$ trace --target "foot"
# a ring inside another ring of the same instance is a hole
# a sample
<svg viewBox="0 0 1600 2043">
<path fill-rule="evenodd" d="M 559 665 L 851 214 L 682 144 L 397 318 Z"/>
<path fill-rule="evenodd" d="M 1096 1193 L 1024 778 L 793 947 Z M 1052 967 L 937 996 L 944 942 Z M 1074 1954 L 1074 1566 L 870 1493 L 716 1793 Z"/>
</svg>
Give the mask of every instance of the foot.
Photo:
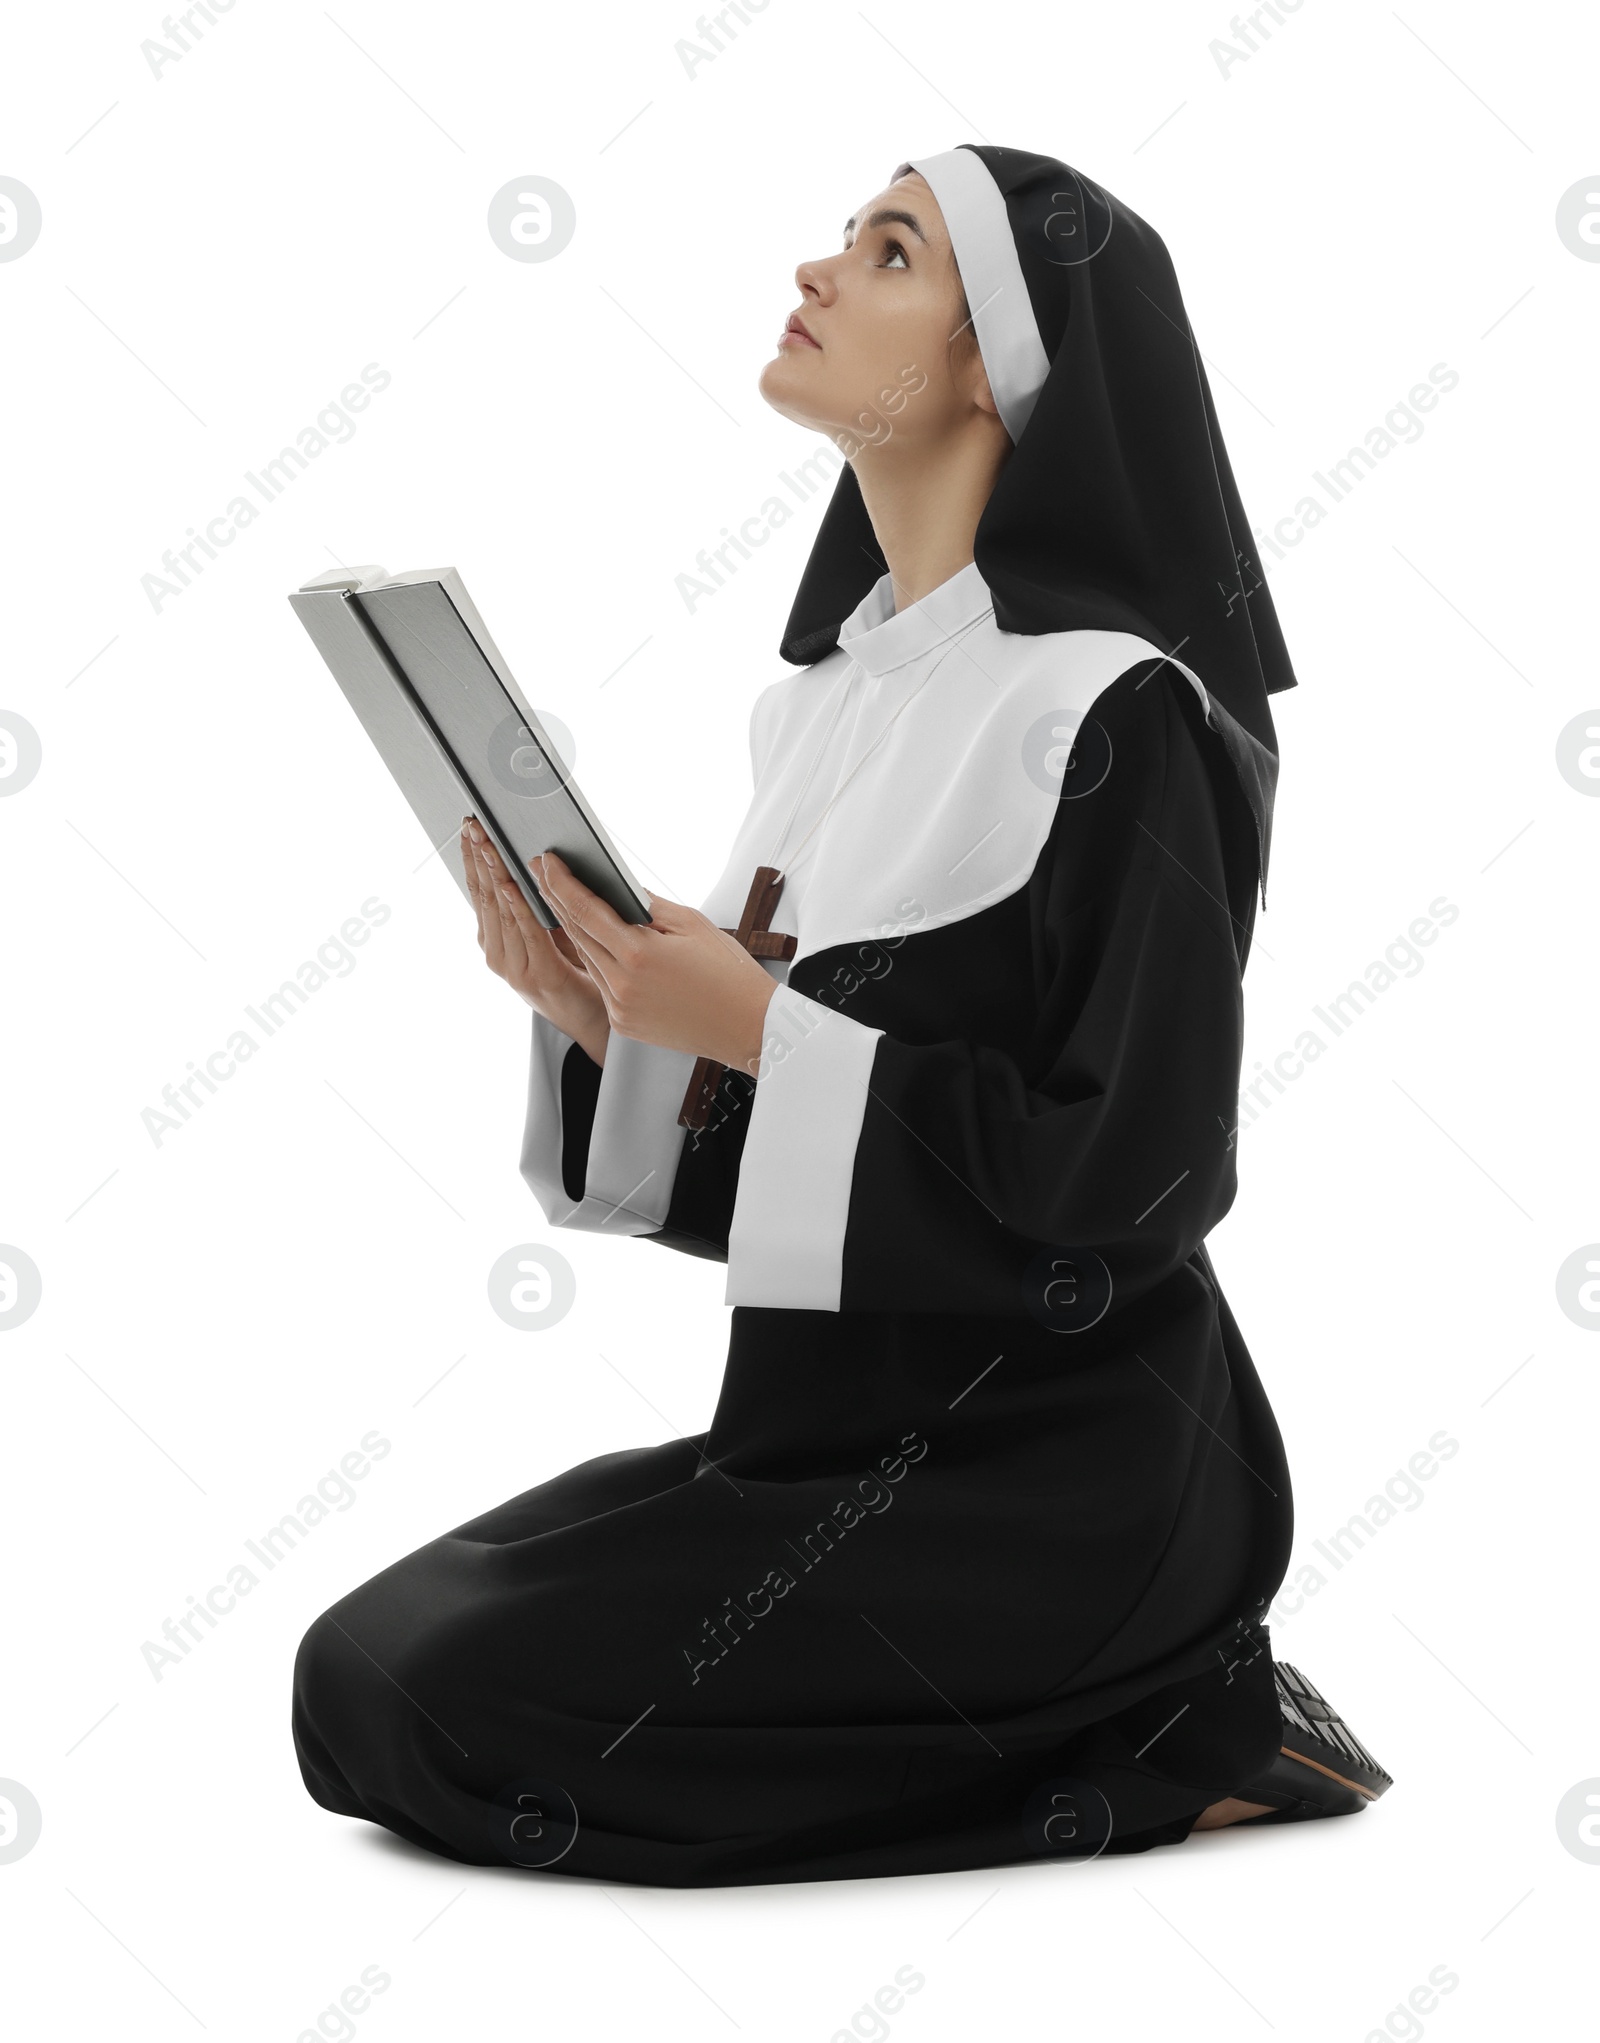
<svg viewBox="0 0 1600 2043">
<path fill-rule="evenodd" d="M 1232 1797 L 1228 1797 L 1211 1805 L 1195 1820 L 1191 1831 L 1209 1830 L 1227 1826 L 1248 1817 L 1268 1813 L 1271 1806 Z"/>
</svg>

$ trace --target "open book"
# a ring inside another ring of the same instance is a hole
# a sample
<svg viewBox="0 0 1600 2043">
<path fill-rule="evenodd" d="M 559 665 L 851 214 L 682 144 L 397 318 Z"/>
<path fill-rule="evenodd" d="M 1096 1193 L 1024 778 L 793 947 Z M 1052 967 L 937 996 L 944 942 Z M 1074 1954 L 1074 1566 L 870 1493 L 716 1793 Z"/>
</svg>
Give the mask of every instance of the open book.
<svg viewBox="0 0 1600 2043">
<path fill-rule="evenodd" d="M 324 573 L 290 594 L 289 600 L 403 794 L 463 892 L 468 892 L 458 839 L 464 815 L 477 816 L 544 928 L 556 925 L 528 869 L 528 859 L 549 849 L 558 853 L 576 875 L 629 923 L 650 921 L 647 901 L 522 694 L 454 567 L 389 576 L 381 567 L 360 567 Z"/>
</svg>

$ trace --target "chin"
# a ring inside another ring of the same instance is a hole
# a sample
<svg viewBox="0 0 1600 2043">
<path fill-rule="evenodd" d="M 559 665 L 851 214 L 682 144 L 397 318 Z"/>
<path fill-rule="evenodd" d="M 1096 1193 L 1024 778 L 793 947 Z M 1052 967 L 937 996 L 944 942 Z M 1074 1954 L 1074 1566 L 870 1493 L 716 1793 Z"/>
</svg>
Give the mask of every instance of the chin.
<svg viewBox="0 0 1600 2043">
<path fill-rule="evenodd" d="M 791 360 L 791 350 L 780 350 L 764 363 L 758 379 L 758 389 L 765 402 L 773 409 L 801 424 L 812 424 L 813 404 L 803 401 L 802 394 L 806 389 L 806 380 L 797 362 Z"/>
</svg>

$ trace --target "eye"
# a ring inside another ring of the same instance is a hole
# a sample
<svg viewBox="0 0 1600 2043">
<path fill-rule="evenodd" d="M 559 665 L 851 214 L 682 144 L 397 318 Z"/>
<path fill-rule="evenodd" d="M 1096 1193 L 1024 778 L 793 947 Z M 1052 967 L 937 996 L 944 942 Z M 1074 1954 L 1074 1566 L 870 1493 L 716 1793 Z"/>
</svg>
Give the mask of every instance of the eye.
<svg viewBox="0 0 1600 2043">
<path fill-rule="evenodd" d="M 909 264 L 904 247 L 898 241 L 890 240 L 885 244 L 886 256 L 885 267 L 909 268 Z"/>
</svg>

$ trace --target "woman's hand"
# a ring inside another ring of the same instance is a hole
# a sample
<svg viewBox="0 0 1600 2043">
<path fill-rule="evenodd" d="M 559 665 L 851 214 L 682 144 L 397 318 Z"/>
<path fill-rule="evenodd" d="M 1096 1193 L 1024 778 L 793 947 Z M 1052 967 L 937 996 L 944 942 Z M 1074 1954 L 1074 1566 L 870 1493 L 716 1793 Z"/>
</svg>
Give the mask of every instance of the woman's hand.
<svg viewBox="0 0 1600 2043">
<path fill-rule="evenodd" d="M 556 853 L 548 853 L 530 864 L 545 900 L 552 906 L 601 994 L 610 1028 L 625 1036 L 712 1059 L 755 1076 L 760 1063 L 767 1007 L 777 982 L 736 940 L 695 909 L 651 895 L 651 924 L 630 925 L 576 877 Z"/>
<path fill-rule="evenodd" d="M 470 895 L 478 917 L 478 940 L 488 966 L 559 1030 L 575 1039 L 597 1066 L 604 1063 L 609 1027 L 605 1002 L 582 957 L 563 930 L 547 931 L 539 924 L 476 818 L 462 821 L 461 852 Z"/>
</svg>

